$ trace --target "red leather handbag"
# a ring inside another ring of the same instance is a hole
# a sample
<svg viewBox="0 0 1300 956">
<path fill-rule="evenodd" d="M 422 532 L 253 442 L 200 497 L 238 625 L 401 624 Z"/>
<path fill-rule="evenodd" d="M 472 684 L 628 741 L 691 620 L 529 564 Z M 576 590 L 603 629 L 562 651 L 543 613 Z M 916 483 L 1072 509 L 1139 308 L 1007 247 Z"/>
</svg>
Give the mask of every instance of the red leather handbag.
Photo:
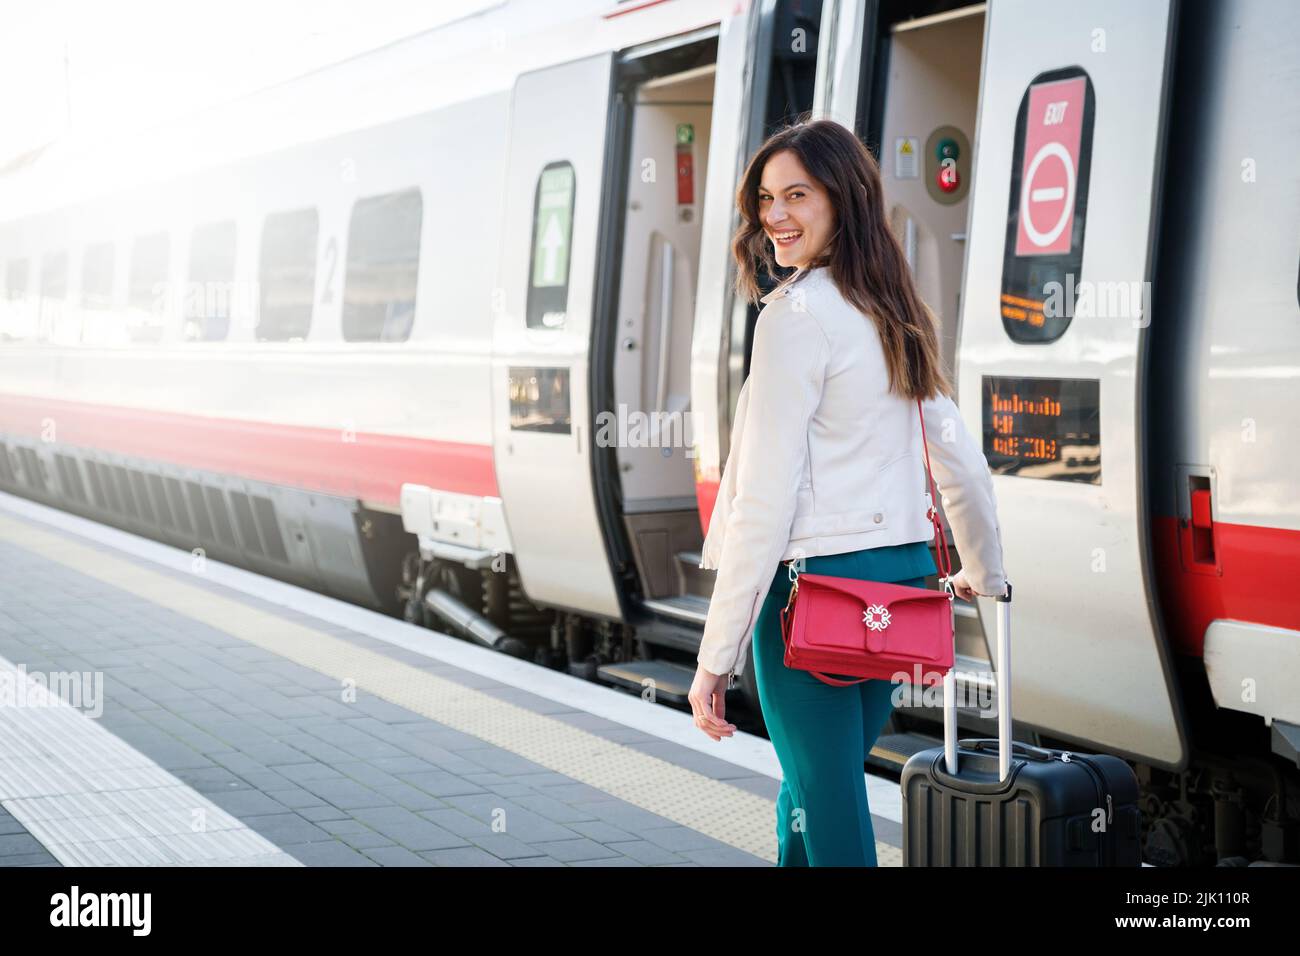
<svg viewBox="0 0 1300 956">
<path fill-rule="evenodd" d="M 793 583 L 786 606 L 780 613 L 785 652 L 785 666 L 806 670 L 825 683 L 845 687 L 870 679 L 892 680 L 897 676 L 909 683 L 917 682 L 918 671 L 922 683 L 932 683 L 952 668 L 954 661 L 954 635 L 950 562 L 942 526 L 934 505 L 935 492 L 926 443 L 923 412 L 918 401 L 931 504 L 927 514 L 934 526 L 936 547 L 943 591 L 819 574 L 800 573 L 787 561 Z M 822 671 L 859 676 L 861 680 L 842 680 L 828 676 Z"/>
</svg>

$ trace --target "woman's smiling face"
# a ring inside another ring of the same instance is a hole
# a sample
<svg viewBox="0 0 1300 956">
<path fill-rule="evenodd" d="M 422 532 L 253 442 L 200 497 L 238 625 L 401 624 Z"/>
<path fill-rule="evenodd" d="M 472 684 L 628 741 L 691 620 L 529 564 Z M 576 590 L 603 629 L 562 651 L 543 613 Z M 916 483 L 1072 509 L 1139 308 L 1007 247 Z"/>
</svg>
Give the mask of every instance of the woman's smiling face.
<svg viewBox="0 0 1300 956">
<path fill-rule="evenodd" d="M 773 154 L 764 165 L 758 192 L 758 213 L 765 232 L 773 244 L 776 261 L 782 267 L 803 266 L 822 252 L 834 230 L 835 218 L 826 192 L 807 171 L 792 150 L 784 149 Z"/>
</svg>

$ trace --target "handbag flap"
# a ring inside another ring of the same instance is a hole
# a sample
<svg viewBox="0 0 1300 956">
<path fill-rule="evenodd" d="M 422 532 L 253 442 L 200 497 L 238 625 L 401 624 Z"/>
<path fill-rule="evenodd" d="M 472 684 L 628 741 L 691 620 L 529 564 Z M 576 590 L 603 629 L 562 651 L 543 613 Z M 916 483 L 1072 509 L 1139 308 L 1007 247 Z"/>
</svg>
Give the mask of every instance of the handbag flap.
<svg viewBox="0 0 1300 956">
<path fill-rule="evenodd" d="M 799 574 L 795 626 L 799 644 L 810 650 L 850 653 L 866 652 L 904 661 L 950 662 L 953 651 L 953 611 L 947 592 L 887 583 L 818 574 Z"/>
</svg>

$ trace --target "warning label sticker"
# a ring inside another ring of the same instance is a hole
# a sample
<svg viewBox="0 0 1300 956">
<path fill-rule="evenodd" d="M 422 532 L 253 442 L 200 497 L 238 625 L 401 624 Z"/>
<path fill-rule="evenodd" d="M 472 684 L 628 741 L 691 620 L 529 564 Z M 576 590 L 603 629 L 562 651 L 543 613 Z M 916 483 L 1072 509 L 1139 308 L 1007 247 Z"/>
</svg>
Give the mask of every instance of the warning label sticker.
<svg viewBox="0 0 1300 956">
<path fill-rule="evenodd" d="M 895 179 L 914 179 L 919 177 L 919 137 L 901 137 L 896 139 L 895 160 Z"/>
</svg>

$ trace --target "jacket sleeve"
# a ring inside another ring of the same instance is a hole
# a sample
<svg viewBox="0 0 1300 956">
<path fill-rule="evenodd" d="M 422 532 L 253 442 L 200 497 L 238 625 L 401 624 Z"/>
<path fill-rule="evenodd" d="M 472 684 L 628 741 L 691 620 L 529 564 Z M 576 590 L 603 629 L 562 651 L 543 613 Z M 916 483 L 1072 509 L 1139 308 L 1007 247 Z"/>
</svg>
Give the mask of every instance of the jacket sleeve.
<svg viewBox="0 0 1300 956">
<path fill-rule="evenodd" d="M 787 546 L 797 503 L 798 485 L 807 455 L 807 437 L 810 420 L 819 404 L 830 356 L 829 340 L 812 314 L 794 306 L 791 297 L 779 297 L 765 307 L 757 322 L 752 350 L 747 418 L 736 467 L 735 496 L 728 516 L 721 556 L 697 661 L 707 671 L 718 676 L 742 668 L 738 660 L 746 636 L 751 632 L 781 557 Z"/>
<path fill-rule="evenodd" d="M 966 428 L 957 406 L 949 397 L 941 395 L 922 402 L 928 447 L 934 478 L 961 562 L 971 586 L 982 595 L 1000 595 L 1005 593 L 1006 579 L 1003 563 L 1003 552 L 992 480 L 987 461 L 975 439 Z"/>
</svg>

